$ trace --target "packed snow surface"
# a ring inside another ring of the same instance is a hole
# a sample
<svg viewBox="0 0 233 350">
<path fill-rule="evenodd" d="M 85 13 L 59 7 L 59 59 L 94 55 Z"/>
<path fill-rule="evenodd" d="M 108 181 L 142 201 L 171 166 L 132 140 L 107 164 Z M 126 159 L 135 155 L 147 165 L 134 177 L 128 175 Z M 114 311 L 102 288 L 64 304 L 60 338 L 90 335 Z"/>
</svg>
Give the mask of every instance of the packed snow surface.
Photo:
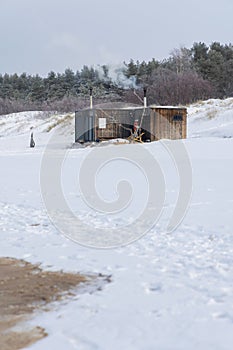
<svg viewBox="0 0 233 350">
<path fill-rule="evenodd" d="M 24 259 L 33 263 L 39 263 L 46 269 L 112 275 L 112 282 L 95 292 L 83 292 L 70 300 L 52 305 L 50 311 L 36 314 L 29 324 L 44 327 L 50 336 L 29 347 L 33 350 L 49 349 L 128 350 L 193 350 L 232 349 L 233 338 L 233 117 L 233 99 L 220 100 L 208 100 L 188 107 L 188 139 L 183 141 L 171 141 L 170 144 L 182 142 L 187 150 L 192 168 L 192 197 L 182 222 L 173 232 L 167 233 L 166 228 L 176 203 L 179 192 L 179 179 L 173 162 L 160 142 L 142 145 L 144 149 L 152 154 L 161 165 L 166 181 L 166 197 L 163 212 L 153 228 L 134 243 L 112 249 L 98 249 L 82 246 L 64 237 L 49 219 L 42 197 L 40 183 L 41 161 L 46 145 L 54 131 L 70 136 L 70 147 L 74 138 L 74 115 L 45 115 L 40 112 L 19 113 L 0 117 L 0 157 L 1 177 L 0 200 L 0 230 L 1 238 L 0 255 Z M 97 215 L 81 202 L 81 193 L 74 183 L 81 165 L 91 148 L 70 148 L 64 166 L 63 186 L 71 206 L 75 207 L 80 218 L 89 222 L 90 231 L 104 225 L 110 229 L 118 223 L 123 226 L 128 218 L 122 211 L 115 219 L 106 215 Z M 107 200 L 113 200 L 115 194 L 110 195 L 113 175 L 119 172 L 108 166 L 103 175 L 104 181 L 97 180 L 103 196 L 110 196 Z M 139 203 L 144 194 L 145 183 L 137 173 L 140 169 L 128 169 L 127 177 L 138 179 L 134 191 L 139 190 Z M 28 148 L 32 131 L 36 144 L 36 148 Z M 113 144 L 101 148 L 103 153 L 110 147 L 117 147 Z M 134 202 L 133 211 L 138 207 Z M 119 147 L 131 147 L 126 144 Z"/>
</svg>

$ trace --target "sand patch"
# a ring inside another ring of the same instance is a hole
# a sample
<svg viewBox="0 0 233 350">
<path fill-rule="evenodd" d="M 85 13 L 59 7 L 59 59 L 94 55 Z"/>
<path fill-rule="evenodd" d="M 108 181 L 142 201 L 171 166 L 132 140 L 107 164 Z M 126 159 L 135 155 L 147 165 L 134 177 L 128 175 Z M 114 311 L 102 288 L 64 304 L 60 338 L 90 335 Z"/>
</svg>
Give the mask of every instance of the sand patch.
<svg viewBox="0 0 233 350">
<path fill-rule="evenodd" d="M 0 258 L 0 350 L 16 350 L 24 348 L 36 341 L 43 338 L 47 335 L 44 329 L 37 327 L 33 329 L 23 329 L 23 322 L 19 331 L 18 328 L 22 321 L 25 321 L 34 310 L 43 307 L 50 302 L 58 300 L 67 295 L 72 295 L 71 290 L 79 285 L 90 281 L 92 277 L 88 277 L 77 274 L 59 272 L 43 271 L 38 265 L 34 265 L 24 261 L 10 258 Z"/>
</svg>

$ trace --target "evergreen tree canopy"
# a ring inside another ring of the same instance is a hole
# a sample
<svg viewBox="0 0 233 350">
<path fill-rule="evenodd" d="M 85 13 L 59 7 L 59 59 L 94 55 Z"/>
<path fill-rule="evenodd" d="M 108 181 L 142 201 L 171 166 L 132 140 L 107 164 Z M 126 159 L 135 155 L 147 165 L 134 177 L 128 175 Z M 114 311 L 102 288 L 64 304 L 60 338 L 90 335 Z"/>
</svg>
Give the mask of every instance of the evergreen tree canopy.
<svg viewBox="0 0 233 350">
<path fill-rule="evenodd" d="M 194 43 L 190 49 L 183 47 L 173 50 L 169 58 L 159 61 L 154 58 L 148 62 L 131 59 L 128 63 L 124 62 L 121 68 L 117 68 L 117 73 L 129 80 L 128 88 L 131 81 L 136 81 L 139 96 L 143 87 L 147 86 L 151 103 L 189 103 L 202 98 L 221 98 L 233 96 L 233 44 L 222 44 L 218 42 L 214 42 L 209 46 L 202 42 Z M 19 74 L 8 74 L 0 75 L 0 113 L 13 110 L 35 108 L 49 109 L 66 105 L 73 105 L 70 101 L 77 101 L 83 105 L 80 101 L 88 101 L 89 89 L 93 87 L 94 98 L 118 100 L 126 97 L 129 102 L 134 101 L 135 94 L 125 93 L 123 88 L 124 84 L 120 82 L 112 76 L 112 69 L 107 65 L 103 65 L 96 68 L 84 65 L 82 69 L 75 72 L 69 68 L 62 73 L 49 72 L 45 78 L 38 75 L 32 76 L 25 73 Z"/>
</svg>

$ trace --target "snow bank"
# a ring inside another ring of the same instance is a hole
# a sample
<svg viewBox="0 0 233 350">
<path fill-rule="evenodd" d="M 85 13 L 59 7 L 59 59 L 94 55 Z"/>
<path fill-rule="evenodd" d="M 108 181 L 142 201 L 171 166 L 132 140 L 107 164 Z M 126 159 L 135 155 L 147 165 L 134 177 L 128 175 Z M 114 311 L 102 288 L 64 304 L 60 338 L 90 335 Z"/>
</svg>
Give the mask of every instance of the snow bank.
<svg viewBox="0 0 233 350">
<path fill-rule="evenodd" d="M 64 131 L 68 129 L 72 136 L 74 132 L 74 114 L 61 114 L 49 112 L 35 111 L 29 111 L 27 112 L 22 112 L 5 115 L 0 115 L 0 137 L 11 136 L 16 136 L 26 134 L 30 134 L 31 132 L 40 133 L 46 133 L 51 131 L 57 127 L 62 127 Z"/>
<path fill-rule="evenodd" d="M 212 99 L 206 101 L 191 105 L 188 109 L 188 138 L 199 137 L 220 137 L 227 138 L 233 137 L 233 98 L 229 98 L 224 100 Z"/>
</svg>

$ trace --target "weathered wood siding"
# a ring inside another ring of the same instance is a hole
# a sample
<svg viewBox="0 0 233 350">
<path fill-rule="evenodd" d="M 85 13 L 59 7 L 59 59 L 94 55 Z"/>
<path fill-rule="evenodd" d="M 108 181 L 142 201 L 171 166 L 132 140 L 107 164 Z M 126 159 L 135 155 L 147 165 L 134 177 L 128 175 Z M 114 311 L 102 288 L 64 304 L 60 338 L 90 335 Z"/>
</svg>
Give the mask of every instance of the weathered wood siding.
<svg viewBox="0 0 233 350">
<path fill-rule="evenodd" d="M 130 135 L 130 131 L 126 129 L 130 124 L 131 126 L 133 118 L 132 120 L 130 113 L 126 110 L 116 109 L 96 109 L 95 113 L 96 119 L 96 133 L 97 137 L 99 140 L 119 138 L 125 138 L 129 136 Z M 106 127 L 104 128 L 100 128 L 99 121 L 99 119 L 105 119 L 106 123 Z"/>
<path fill-rule="evenodd" d="M 152 106 L 145 109 L 144 108 L 114 109 L 101 109 L 85 110 L 76 112 L 75 125 L 76 141 L 81 142 L 112 139 L 119 138 L 128 138 L 131 134 L 135 120 L 137 120 L 139 125 L 141 125 L 143 136 L 142 140 L 145 141 L 149 139 L 153 141 L 161 139 L 179 139 L 186 138 L 187 120 L 187 108 L 169 107 L 164 107 Z"/>
<path fill-rule="evenodd" d="M 157 107 L 151 107 L 150 119 L 150 123 L 151 141 L 162 139 L 181 139 L 186 138 L 187 118 L 187 112 L 186 108 L 179 108 Z"/>
<path fill-rule="evenodd" d="M 130 136 L 131 132 L 129 129 L 133 130 L 134 121 L 136 120 L 140 123 L 142 116 L 145 110 L 142 108 L 137 109 L 95 109 L 96 125 L 96 129 L 97 129 L 96 133 L 99 140 L 118 138 L 126 138 Z M 147 110 L 143 119 L 143 123 L 142 127 L 144 127 L 148 124 L 149 126 L 149 114 Z M 99 119 L 106 119 L 106 128 L 99 128 Z"/>
</svg>

